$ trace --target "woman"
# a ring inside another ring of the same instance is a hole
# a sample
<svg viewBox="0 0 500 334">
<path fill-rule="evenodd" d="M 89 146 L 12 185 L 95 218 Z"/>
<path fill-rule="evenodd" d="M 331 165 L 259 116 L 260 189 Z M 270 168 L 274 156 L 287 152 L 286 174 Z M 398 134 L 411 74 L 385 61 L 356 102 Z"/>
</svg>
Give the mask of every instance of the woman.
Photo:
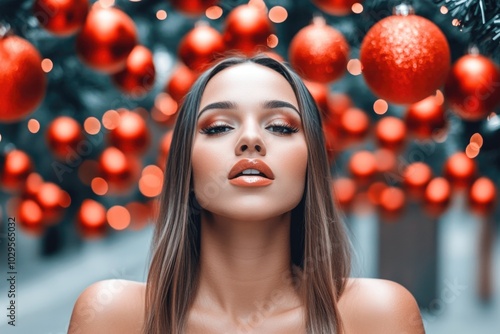
<svg viewBox="0 0 500 334">
<path fill-rule="evenodd" d="M 94 283 L 80 295 L 73 311 L 69 333 L 312 333 L 316 334 L 345 333 L 395 333 L 424 334 L 420 312 L 412 295 L 401 285 L 385 280 L 348 278 L 350 271 L 349 245 L 344 227 L 334 206 L 330 191 L 330 173 L 321 128 L 320 115 L 311 96 L 297 74 L 281 63 L 263 55 L 248 59 L 235 57 L 223 60 L 200 76 L 180 108 L 174 131 L 152 248 L 152 260 L 146 284 L 120 280 L 109 280 Z"/>
</svg>

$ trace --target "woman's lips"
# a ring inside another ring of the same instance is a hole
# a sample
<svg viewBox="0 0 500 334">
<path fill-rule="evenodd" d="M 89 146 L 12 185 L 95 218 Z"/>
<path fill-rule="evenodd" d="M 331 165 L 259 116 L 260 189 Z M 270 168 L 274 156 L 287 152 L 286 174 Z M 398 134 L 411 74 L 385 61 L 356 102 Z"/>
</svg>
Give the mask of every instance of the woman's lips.
<svg viewBox="0 0 500 334">
<path fill-rule="evenodd" d="M 229 180 L 230 184 L 237 186 L 248 187 L 260 187 L 270 185 L 273 181 L 274 180 L 270 179 L 257 175 L 243 175 Z"/>
</svg>

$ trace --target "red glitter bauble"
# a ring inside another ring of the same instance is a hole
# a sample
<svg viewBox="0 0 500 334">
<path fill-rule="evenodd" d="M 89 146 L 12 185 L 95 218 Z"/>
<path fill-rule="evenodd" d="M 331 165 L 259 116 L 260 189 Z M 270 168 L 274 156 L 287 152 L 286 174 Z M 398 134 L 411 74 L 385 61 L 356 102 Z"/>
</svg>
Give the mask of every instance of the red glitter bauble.
<svg viewBox="0 0 500 334">
<path fill-rule="evenodd" d="M 138 154 L 142 154 L 149 147 L 150 137 L 149 130 L 145 121 L 138 113 L 125 110 L 119 112 L 120 118 L 117 126 L 109 132 L 109 137 L 111 144 L 125 153 Z"/>
<path fill-rule="evenodd" d="M 224 41 L 228 49 L 234 49 L 242 52 L 247 55 L 251 55 L 256 52 L 267 49 L 267 39 L 273 32 L 273 27 L 272 23 L 268 18 L 264 9 L 254 5 L 240 5 L 231 11 L 227 17 L 223 35 Z"/>
<path fill-rule="evenodd" d="M 472 208 L 477 211 L 482 212 L 487 212 L 494 208 L 494 205 L 496 201 L 497 193 L 496 187 L 494 182 L 490 179 L 485 177 L 480 177 L 473 183 L 470 189 L 469 194 L 469 202 Z"/>
<path fill-rule="evenodd" d="M 341 77 L 345 73 L 349 51 L 349 45 L 341 33 L 337 30 L 327 25 L 323 18 L 316 18 L 313 23 L 303 28 L 295 35 L 290 44 L 289 49 L 289 55 L 290 63 L 304 79 L 324 83 L 329 83 Z"/>
<path fill-rule="evenodd" d="M 53 120 L 48 127 L 46 134 L 46 140 L 53 154 L 60 159 L 68 159 L 74 156 L 78 156 L 79 144 L 83 145 L 83 140 L 82 127 L 77 121 L 70 117 L 66 116 L 60 116 Z M 87 150 L 88 147 L 80 148 Z"/>
<path fill-rule="evenodd" d="M 199 72 L 204 70 L 217 59 L 222 56 L 225 50 L 225 47 L 222 35 L 215 29 L 207 25 L 200 24 L 185 35 L 180 42 L 178 52 L 180 58 L 191 70 Z"/>
<path fill-rule="evenodd" d="M 31 43 L 24 39 L 13 35 L 8 35 L 0 38 L 0 122 L 14 122 L 23 119 L 35 110 L 43 100 L 46 90 L 46 78 L 41 66 L 42 59 L 38 51 Z"/>
<path fill-rule="evenodd" d="M 364 180 L 368 179 L 374 176 L 377 172 L 377 162 L 375 157 L 373 153 L 369 151 L 359 151 L 354 153 L 350 159 L 349 164 L 349 169 L 352 175 L 359 179 Z"/>
<path fill-rule="evenodd" d="M 448 158 L 445 164 L 444 169 L 444 174 L 449 180 L 452 185 L 460 188 L 463 187 L 469 186 L 475 178 L 477 169 L 476 162 L 468 157 L 465 153 L 461 152 L 457 152 Z"/>
<path fill-rule="evenodd" d="M 182 64 L 178 64 L 180 65 L 175 69 L 168 82 L 165 89 L 176 102 L 180 103 L 188 92 L 198 76 L 186 66 Z"/>
<path fill-rule="evenodd" d="M 452 109 L 458 116 L 467 121 L 478 121 L 487 117 L 500 103 L 500 68 L 490 59 L 480 55 L 472 54 L 464 56 L 457 60 L 453 66 L 445 86 L 445 96 Z"/>
<path fill-rule="evenodd" d="M 409 107 L 406 113 L 405 122 L 409 130 L 419 138 L 424 139 L 430 138 L 435 133 L 445 127 L 446 123 L 445 116 L 445 109 L 441 100 L 434 96 L 430 96 L 422 100 L 409 106 Z"/>
<path fill-rule="evenodd" d="M 123 92 L 135 97 L 143 95 L 149 92 L 153 87 L 155 81 L 156 73 L 151 51 L 147 48 L 138 44 L 131 52 L 128 57 L 126 63 L 125 68 L 111 77 L 113 81 Z"/>
<path fill-rule="evenodd" d="M 331 15 L 341 16 L 350 14 L 352 11 L 351 9 L 353 4 L 358 3 L 362 3 L 362 0 L 311 0 L 315 5 L 323 11 Z"/>
<path fill-rule="evenodd" d="M 206 9 L 213 5 L 217 4 L 218 0 L 169 0 L 175 8 L 184 13 L 192 15 L 199 15 L 204 13 Z"/>
<path fill-rule="evenodd" d="M 368 132 L 370 124 L 370 120 L 366 112 L 358 108 L 349 108 L 341 115 L 340 122 L 341 131 L 350 136 L 355 137 L 362 137 Z"/>
<path fill-rule="evenodd" d="M 44 28 L 55 35 L 64 36 L 72 34 L 78 31 L 84 24 L 89 8 L 89 4 L 88 0 L 36 0 L 33 6 L 33 14 Z"/>
<path fill-rule="evenodd" d="M 2 167 L 0 171 L 1 179 L 1 186 L 4 190 L 11 191 L 20 191 L 25 182 L 28 176 L 33 170 L 33 164 L 31 158 L 24 151 L 18 150 L 12 150 L 5 155 L 5 159 Z"/>
<path fill-rule="evenodd" d="M 84 25 L 77 37 L 76 46 L 77 53 L 85 64 L 97 71 L 111 74 L 122 70 L 125 68 L 128 56 L 137 44 L 137 35 L 134 21 L 124 12 L 116 8 L 103 8 L 98 5 L 94 5 L 88 15 Z"/>
<path fill-rule="evenodd" d="M 140 169 L 138 160 L 129 155 L 125 155 L 122 151 L 115 147 L 110 147 L 104 150 L 99 158 L 99 173 L 105 180 L 108 183 L 110 192 L 121 193 L 130 189 L 132 185 L 137 183 L 139 175 Z"/>
<path fill-rule="evenodd" d="M 396 15 L 384 18 L 375 24 L 365 36 L 360 49 L 360 58 L 363 68 L 362 72 L 366 82 L 376 95 L 390 102 L 402 104 L 417 102 L 431 95 L 445 82 L 450 66 L 450 50 L 445 36 L 433 22 L 417 15 Z"/>
<path fill-rule="evenodd" d="M 64 211 L 63 203 L 64 199 L 64 193 L 62 189 L 56 184 L 51 182 L 44 182 L 39 188 L 36 195 L 35 200 L 39 205 L 42 210 L 43 214 L 43 218 L 42 220 L 45 224 L 50 225 L 54 224 L 60 221 L 61 218 Z"/>
<path fill-rule="evenodd" d="M 101 237 L 106 231 L 107 226 L 106 211 L 105 207 L 97 201 L 89 199 L 85 199 L 82 203 L 78 211 L 77 215 L 77 219 L 78 227 L 83 236 L 88 237 Z"/>
</svg>

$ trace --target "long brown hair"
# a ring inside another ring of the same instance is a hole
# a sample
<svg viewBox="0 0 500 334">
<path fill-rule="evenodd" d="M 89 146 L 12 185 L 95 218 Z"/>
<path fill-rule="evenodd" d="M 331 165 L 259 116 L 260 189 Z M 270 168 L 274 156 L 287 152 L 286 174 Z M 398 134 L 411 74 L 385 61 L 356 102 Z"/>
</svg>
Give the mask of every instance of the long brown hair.
<svg viewBox="0 0 500 334">
<path fill-rule="evenodd" d="M 224 59 L 202 74 L 194 84 L 180 108 L 174 130 L 164 181 L 151 249 L 151 262 L 147 279 L 145 313 L 143 332 L 148 334 L 185 333 L 188 313 L 197 289 L 200 246 L 200 217 L 201 209 L 191 190 L 191 156 L 197 116 L 202 94 L 209 80 L 216 74 L 229 67 L 247 62 L 265 66 L 281 74 L 289 83 L 295 92 L 302 115 L 303 128 L 308 150 L 308 157 L 305 190 L 301 201 L 292 211 L 290 237 L 292 266 L 299 269 L 301 285 L 305 293 L 303 302 L 306 310 L 306 330 L 308 334 L 321 334 L 342 333 L 342 327 L 337 302 L 345 287 L 346 281 L 350 274 L 350 247 L 345 228 L 338 212 L 334 207 L 331 191 L 330 170 L 323 137 L 320 113 L 311 95 L 298 75 L 286 65 L 264 55 L 252 57 L 232 57 Z"/>
</svg>

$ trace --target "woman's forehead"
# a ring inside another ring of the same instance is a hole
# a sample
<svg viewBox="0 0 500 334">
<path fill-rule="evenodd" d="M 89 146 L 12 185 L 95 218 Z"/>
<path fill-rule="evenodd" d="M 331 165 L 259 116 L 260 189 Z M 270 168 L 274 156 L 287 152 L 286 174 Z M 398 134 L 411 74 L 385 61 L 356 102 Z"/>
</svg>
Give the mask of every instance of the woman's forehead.
<svg viewBox="0 0 500 334">
<path fill-rule="evenodd" d="M 253 63 L 243 63 L 224 69 L 209 80 L 203 93 L 200 103 L 200 109 L 210 103 L 222 101 L 233 101 L 243 103 L 277 99 L 284 100 L 292 104 L 298 108 L 297 100 L 293 89 L 288 81 L 279 73 L 265 66 Z"/>
</svg>

